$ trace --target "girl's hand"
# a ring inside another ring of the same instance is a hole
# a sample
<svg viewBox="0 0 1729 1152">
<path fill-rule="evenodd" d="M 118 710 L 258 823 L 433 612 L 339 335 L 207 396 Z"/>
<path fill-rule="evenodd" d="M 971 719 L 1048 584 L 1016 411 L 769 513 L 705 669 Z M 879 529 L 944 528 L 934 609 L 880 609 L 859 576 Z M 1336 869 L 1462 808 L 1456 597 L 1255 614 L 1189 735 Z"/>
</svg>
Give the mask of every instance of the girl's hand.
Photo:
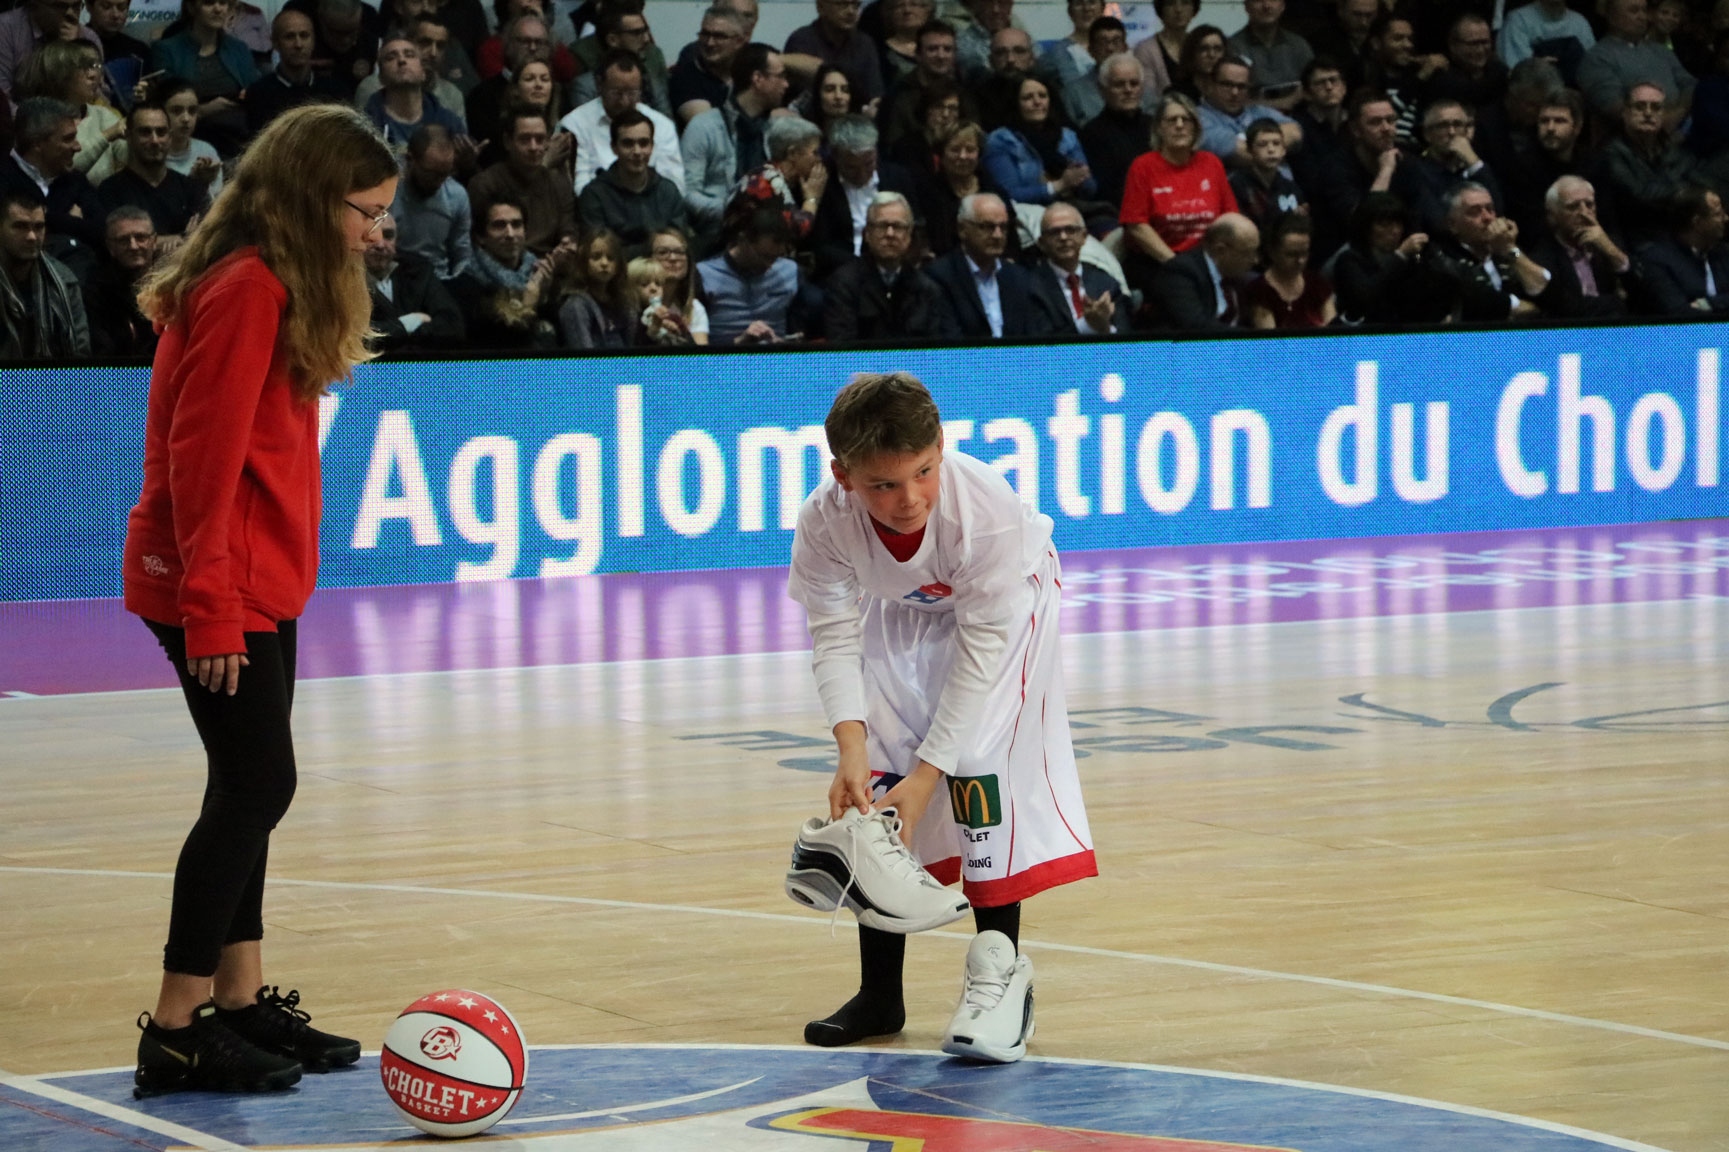
<svg viewBox="0 0 1729 1152">
<path fill-rule="evenodd" d="M 230 697 L 237 693 L 240 669 L 249 665 L 249 659 L 243 652 L 225 655 L 191 658 L 187 662 L 188 670 L 198 683 L 212 692 L 225 691 Z"/>
</svg>

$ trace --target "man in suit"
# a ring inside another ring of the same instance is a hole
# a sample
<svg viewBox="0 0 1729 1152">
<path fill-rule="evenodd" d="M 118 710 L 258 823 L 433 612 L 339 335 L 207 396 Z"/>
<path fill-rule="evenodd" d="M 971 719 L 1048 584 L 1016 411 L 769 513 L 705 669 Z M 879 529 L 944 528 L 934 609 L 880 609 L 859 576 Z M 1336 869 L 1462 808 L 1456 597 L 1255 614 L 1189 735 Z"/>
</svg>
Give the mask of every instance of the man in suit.
<svg viewBox="0 0 1729 1152">
<path fill-rule="evenodd" d="M 915 192 L 913 176 L 897 163 L 879 160 L 877 127 L 864 115 L 844 115 L 836 118 L 828 127 L 827 140 L 832 158 L 830 169 L 833 178 L 827 181 L 816 211 L 809 243 L 815 255 L 817 279 L 822 280 L 863 252 L 867 210 L 879 192 L 896 192 L 910 198 Z"/>
<path fill-rule="evenodd" d="M 1254 268 L 1260 245 L 1259 231 L 1253 222 L 1241 214 L 1227 213 L 1218 217 L 1209 227 L 1202 242 L 1157 267 L 1151 283 L 1151 298 L 1160 326 L 1186 330 L 1213 330 L 1237 327 L 1240 315 L 1239 286 Z"/>
<path fill-rule="evenodd" d="M 840 267 L 826 284 L 824 333 L 831 343 L 838 344 L 891 339 L 937 338 L 943 335 L 944 311 L 939 287 L 907 259 L 913 238 L 914 215 L 907 197 L 895 191 L 877 192 L 868 208 L 863 253 Z"/>
<path fill-rule="evenodd" d="M 1638 278 L 1644 289 L 1642 311 L 1653 315 L 1688 316 L 1729 313 L 1729 250 L 1724 244 L 1726 216 L 1720 195 L 1701 186 L 1688 185 L 1675 199 L 1674 212 L 1676 227 L 1669 237 L 1647 244 L 1637 251 Z"/>
<path fill-rule="evenodd" d="M 1551 275 L 1518 245 L 1518 226 L 1509 218 L 1498 215 L 1491 193 L 1483 185 L 1467 181 L 1448 194 L 1444 233 L 1425 250 L 1428 267 L 1450 282 L 1460 297 L 1459 319 L 1470 321 L 1502 321 L 1534 317 L 1539 309 L 1536 300 L 1548 291 Z"/>
<path fill-rule="evenodd" d="M 68 267 L 81 282 L 96 270 L 105 244 L 103 225 L 107 213 L 99 196 L 73 162 L 80 146 L 77 139 L 79 108 L 49 97 L 33 97 L 20 102 L 14 113 L 14 151 L 8 156 L 0 157 L 0 193 L 34 190 L 47 204 L 47 252 Z"/>
<path fill-rule="evenodd" d="M 1621 316 L 1626 312 L 1624 281 L 1631 275 L 1631 260 L 1598 221 L 1594 188 L 1587 180 L 1569 174 L 1553 182 L 1546 195 L 1546 229 L 1532 245 L 1532 258 L 1552 275 L 1549 286 L 1536 300 L 1546 317 L 1565 319 Z"/>
<path fill-rule="evenodd" d="M 957 216 L 960 246 L 928 266 L 927 273 L 944 292 L 945 335 L 970 342 L 1051 335 L 1058 331 L 1057 317 L 1050 313 L 1034 289 L 1030 273 L 1022 267 L 1002 262 L 1009 230 L 1015 225 L 1003 200 L 992 193 L 975 193 L 962 199 Z"/>
<path fill-rule="evenodd" d="M 383 352 L 458 346 L 465 340 L 465 326 L 461 310 L 427 261 L 398 251 L 396 221 L 387 215 L 368 241 L 364 256 L 372 302 L 372 326 L 380 335 L 377 345 Z"/>
<path fill-rule="evenodd" d="M 1089 336 L 1121 334 L 1130 329 L 1124 287 L 1102 269 L 1081 262 L 1080 255 L 1087 235 L 1082 214 L 1073 206 L 1059 201 L 1048 207 L 1043 214 L 1038 245 L 1042 258 L 1030 266 L 1035 288 L 1044 299 L 1046 308 L 1054 315 L 1066 319 L 1066 327 L 1059 325 L 1058 333 L 1072 332 Z"/>
</svg>

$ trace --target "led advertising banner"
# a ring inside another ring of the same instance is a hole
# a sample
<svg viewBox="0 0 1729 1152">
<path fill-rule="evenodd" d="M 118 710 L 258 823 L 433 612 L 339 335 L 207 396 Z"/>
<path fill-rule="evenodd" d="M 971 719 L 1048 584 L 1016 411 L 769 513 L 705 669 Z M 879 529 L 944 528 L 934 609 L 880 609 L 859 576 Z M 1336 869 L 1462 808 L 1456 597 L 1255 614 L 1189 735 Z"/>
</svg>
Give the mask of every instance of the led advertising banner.
<svg viewBox="0 0 1729 1152">
<path fill-rule="evenodd" d="M 1719 324 L 1211 341 L 373 364 L 323 403 L 323 585 L 416 583 L 785 564 L 798 505 L 827 467 L 821 423 L 834 392 L 857 371 L 909 370 L 929 384 L 943 410 L 948 447 L 989 461 L 1054 520 L 1063 550 L 1631 522 L 1729 515 L 1720 481 L 1723 434 Z M 137 495 L 147 372 L 142 369 L 4 369 L 0 600 L 116 595 L 125 514 Z"/>
</svg>

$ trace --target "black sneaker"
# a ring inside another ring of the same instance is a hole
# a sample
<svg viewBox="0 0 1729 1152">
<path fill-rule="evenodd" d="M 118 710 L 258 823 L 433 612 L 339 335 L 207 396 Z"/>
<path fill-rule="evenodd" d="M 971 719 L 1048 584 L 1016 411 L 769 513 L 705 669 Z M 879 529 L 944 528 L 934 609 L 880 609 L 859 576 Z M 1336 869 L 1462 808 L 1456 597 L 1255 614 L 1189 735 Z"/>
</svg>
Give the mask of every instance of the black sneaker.
<svg viewBox="0 0 1729 1152">
<path fill-rule="evenodd" d="M 245 1093 L 288 1089 L 301 1079 L 302 1067 L 297 1061 L 261 1050 L 224 1026 L 214 1005 L 208 1003 L 196 1009 L 190 1026 L 173 1030 L 161 1028 L 144 1012 L 137 1021 L 142 1033 L 138 1048 L 134 1095 L 139 1099 L 167 1093 L 192 1090 Z"/>
<path fill-rule="evenodd" d="M 281 996 L 275 986 L 258 989 L 255 1003 L 238 1010 L 217 1009 L 217 1015 L 224 1025 L 250 1043 L 265 1051 L 294 1059 L 310 1072 L 321 1072 L 355 1063 L 361 1055 L 361 1042 L 318 1031 L 309 1025 L 310 1014 L 298 1008 L 300 995 L 296 989 Z"/>
</svg>

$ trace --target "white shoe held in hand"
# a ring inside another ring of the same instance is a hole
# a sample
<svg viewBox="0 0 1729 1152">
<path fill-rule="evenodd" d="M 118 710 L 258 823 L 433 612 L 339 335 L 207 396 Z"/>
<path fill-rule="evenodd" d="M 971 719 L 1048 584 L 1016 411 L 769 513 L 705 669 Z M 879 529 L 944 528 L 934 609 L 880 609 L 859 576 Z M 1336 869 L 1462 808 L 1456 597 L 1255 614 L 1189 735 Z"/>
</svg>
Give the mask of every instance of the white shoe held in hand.
<svg viewBox="0 0 1729 1152">
<path fill-rule="evenodd" d="M 789 896 L 802 906 L 821 911 L 836 911 L 843 905 L 853 911 L 861 925 L 896 934 L 909 934 L 941 927 L 963 917 L 970 911 L 970 903 L 960 892 L 947 888 L 921 866 L 900 838 L 901 821 L 892 807 L 866 815 L 850 808 L 839 820 L 810 819 L 803 825 L 796 840 L 784 885 Z"/>
<path fill-rule="evenodd" d="M 1018 954 L 1015 944 L 1003 933 L 992 930 L 978 933 L 968 950 L 961 1000 L 945 1033 L 942 1049 L 947 1054 L 988 1062 L 1009 1063 L 1021 1060 L 1034 1030 L 1033 964 L 1028 957 Z"/>
</svg>

